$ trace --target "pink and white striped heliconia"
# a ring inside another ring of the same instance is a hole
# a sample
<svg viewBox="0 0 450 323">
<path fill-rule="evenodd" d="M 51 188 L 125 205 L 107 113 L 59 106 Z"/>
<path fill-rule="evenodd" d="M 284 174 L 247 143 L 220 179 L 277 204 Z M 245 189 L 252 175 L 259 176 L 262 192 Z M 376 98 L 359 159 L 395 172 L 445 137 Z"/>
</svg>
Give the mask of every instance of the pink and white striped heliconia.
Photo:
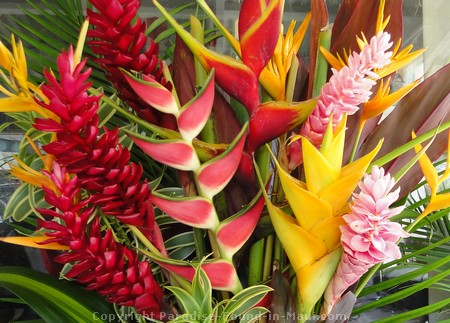
<svg viewBox="0 0 450 323">
<path fill-rule="evenodd" d="M 333 75 L 330 77 L 329 82 L 324 85 L 319 96 L 317 105 L 304 123 L 299 134 L 309 139 L 311 143 L 317 147 L 321 145 L 326 128 L 332 117 L 333 128 L 340 122 L 344 113 L 351 115 L 358 111 L 360 105 L 369 100 L 372 94 L 371 88 L 376 84 L 375 80 L 379 78 L 374 70 L 388 65 L 391 61 L 392 51 L 388 51 L 392 44 L 390 40 L 390 34 L 386 32 L 382 32 L 370 39 L 360 52 L 353 52 L 348 59 L 348 64 L 339 70 L 332 68 Z M 290 163 L 289 167 L 293 169 L 301 163 L 301 154 L 290 154 Z M 297 149 L 294 144 L 293 149 Z"/>
<path fill-rule="evenodd" d="M 374 166 L 371 173 L 365 177 L 359 184 L 360 192 L 354 195 L 350 206 L 351 212 L 343 216 L 346 223 L 340 227 L 342 235 L 341 240 L 343 255 L 336 271 L 325 293 L 324 309 L 328 314 L 347 288 L 354 284 L 363 274 L 375 264 L 391 259 L 399 259 L 401 255 L 397 242 L 401 238 L 408 236 L 399 223 L 391 222 L 389 218 L 400 213 L 404 207 L 389 208 L 399 197 L 399 189 L 391 193 L 395 183 L 389 173 L 385 174 L 384 169 Z"/>
</svg>

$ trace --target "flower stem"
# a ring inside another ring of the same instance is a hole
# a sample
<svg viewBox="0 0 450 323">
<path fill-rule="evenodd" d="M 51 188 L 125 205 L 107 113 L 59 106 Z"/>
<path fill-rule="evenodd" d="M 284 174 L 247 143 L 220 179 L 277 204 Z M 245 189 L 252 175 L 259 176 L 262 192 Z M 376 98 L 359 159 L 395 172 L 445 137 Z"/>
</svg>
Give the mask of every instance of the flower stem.
<svg viewBox="0 0 450 323">
<path fill-rule="evenodd" d="M 274 235 L 272 234 L 266 237 L 265 246 L 264 260 L 262 278 L 264 280 L 271 276 L 272 270 L 273 260 L 272 260 L 274 244 Z"/>
<path fill-rule="evenodd" d="M 357 133 L 353 146 L 350 157 L 349 162 L 349 163 L 353 162 L 357 149 L 361 136 L 362 132 L 365 122 L 359 125 Z"/>
<path fill-rule="evenodd" d="M 253 244 L 250 250 L 249 257 L 249 275 L 248 282 L 249 286 L 253 286 L 261 282 L 263 278 L 263 266 L 262 266 L 264 258 L 264 238 L 259 240 Z"/>
<path fill-rule="evenodd" d="M 432 138 L 436 135 L 450 128 L 450 121 L 448 121 L 424 133 L 409 141 L 405 144 L 393 150 L 389 153 L 374 161 L 372 163 L 368 168 L 369 170 L 374 165 L 380 166 L 380 167 L 396 158 L 405 153 L 409 150 L 415 148 L 413 147 L 427 140 Z"/>
<path fill-rule="evenodd" d="M 323 86 L 327 81 L 328 75 L 328 63 L 324 56 L 321 53 L 319 49 L 320 47 L 324 47 L 328 50 L 330 49 L 332 25 L 329 24 L 323 28 L 320 32 L 318 41 L 319 43 L 317 54 L 316 64 L 312 94 L 312 97 L 315 97 L 319 95 L 321 90 Z"/>
</svg>

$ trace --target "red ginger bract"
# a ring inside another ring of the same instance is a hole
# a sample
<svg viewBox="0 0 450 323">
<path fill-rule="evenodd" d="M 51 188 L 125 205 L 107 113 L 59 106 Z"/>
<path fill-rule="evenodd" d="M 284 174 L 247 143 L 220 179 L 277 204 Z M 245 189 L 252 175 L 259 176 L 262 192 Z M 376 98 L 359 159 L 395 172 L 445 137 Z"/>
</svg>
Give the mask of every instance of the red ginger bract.
<svg viewBox="0 0 450 323">
<path fill-rule="evenodd" d="M 95 60 L 107 73 L 107 77 L 118 92 L 119 97 L 138 113 L 141 118 L 149 122 L 168 127 L 173 126 L 173 121 L 169 116 L 162 114 L 151 107 L 135 95 L 126 81 L 120 69 L 139 72 L 154 79 L 170 89 L 172 85 L 163 78 L 163 62 L 158 58 L 159 48 L 154 41 L 145 35 L 146 23 L 136 16 L 141 4 L 140 0 L 90 0 L 90 2 L 98 11 L 87 10 L 87 14 L 90 24 L 95 28 L 88 31 L 88 37 L 93 38 L 88 43 L 95 54 L 100 56 Z"/>
<path fill-rule="evenodd" d="M 44 243 L 56 242 L 69 246 L 71 250 L 63 253 L 55 258 L 57 262 L 65 264 L 70 263 L 74 265 L 66 275 L 66 277 L 75 279 L 89 290 L 94 290 L 101 295 L 106 297 L 108 301 L 124 306 L 132 306 L 141 314 L 157 318 L 161 311 L 163 292 L 153 276 L 149 263 L 145 261 L 139 261 L 136 252 L 116 242 L 110 229 L 102 236 L 101 228 L 98 217 L 94 217 L 90 223 L 89 219 L 93 216 L 93 207 L 88 206 L 90 199 L 80 199 L 79 179 L 75 176 L 70 178 L 66 170 L 55 163 L 52 172 L 48 175 L 58 189 L 58 193 L 43 186 L 46 201 L 60 211 L 40 209 L 41 214 L 51 217 L 52 220 L 40 221 L 40 226 L 50 231 L 45 234 L 51 238 Z M 60 224 L 53 219 L 62 219 Z"/>
<path fill-rule="evenodd" d="M 42 90 L 49 99 L 49 103 L 39 102 L 41 106 L 53 112 L 60 118 L 60 122 L 50 119 L 35 119 L 35 127 L 42 131 L 56 132 L 56 139 L 43 147 L 46 152 L 56 157 L 56 162 L 66 167 L 68 173 L 77 174 L 79 186 L 89 192 L 91 196 L 90 203 L 98 206 L 105 215 L 114 216 L 123 223 L 138 226 L 157 247 L 163 250 L 163 245 L 159 230 L 154 221 L 153 207 L 150 201 L 150 190 L 146 180 L 142 181 L 141 177 L 143 172 L 141 165 L 130 162 L 130 152 L 118 143 L 118 129 L 110 130 L 105 128 L 102 135 L 99 130 L 99 119 L 97 114 L 100 97 L 90 96 L 86 91 L 92 83 L 86 81 L 90 75 L 90 69 L 83 71 L 85 60 L 75 66 L 72 47 L 68 53 L 63 52 L 57 59 L 61 80 L 57 81 L 53 74 L 45 72 L 48 83 L 42 86 Z"/>
</svg>

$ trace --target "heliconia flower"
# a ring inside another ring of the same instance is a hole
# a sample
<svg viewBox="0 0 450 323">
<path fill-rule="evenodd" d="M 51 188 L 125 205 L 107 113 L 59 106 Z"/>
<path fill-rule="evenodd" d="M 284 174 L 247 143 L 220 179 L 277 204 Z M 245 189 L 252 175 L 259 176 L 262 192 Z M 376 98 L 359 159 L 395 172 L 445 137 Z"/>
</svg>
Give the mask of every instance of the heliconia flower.
<svg viewBox="0 0 450 323">
<path fill-rule="evenodd" d="M 93 216 L 94 209 L 89 206 L 89 199 L 82 199 L 77 176 L 71 177 L 64 167 L 63 169 L 55 162 L 52 172 L 47 174 L 58 188 L 57 192 L 44 187 L 46 201 L 58 210 L 40 209 L 40 213 L 49 217 L 49 220 L 40 221 L 40 226 L 49 231 L 45 232 L 47 239 L 42 244 L 55 243 L 70 247 L 70 251 L 63 252 L 54 259 L 58 262 L 72 265 L 71 269 L 66 273 L 66 277 L 76 280 L 90 290 L 94 290 L 109 301 L 121 305 L 134 307 L 138 313 L 160 317 L 163 292 L 154 278 L 148 261 L 139 261 L 137 253 L 116 242 L 110 229 L 103 235 L 98 217 Z"/>
<path fill-rule="evenodd" d="M 284 36 L 281 30 L 273 55 L 271 59 L 261 73 L 259 80 L 262 85 L 273 98 L 277 101 L 285 101 L 286 83 L 288 74 L 306 33 L 311 18 L 311 14 L 309 11 L 300 26 L 294 34 L 294 30 L 296 22 L 292 20 Z"/>
<path fill-rule="evenodd" d="M 342 216 L 348 206 L 348 201 L 371 161 L 375 157 L 381 146 L 381 142 L 373 151 L 348 165 L 342 166 L 343 151 L 344 147 L 346 118 L 344 118 L 333 133 L 331 121 L 327 128 L 322 146 L 319 151 L 307 138 L 302 138 L 305 182 L 299 181 L 284 170 L 276 163 L 277 168 L 283 190 L 295 217 L 289 215 L 275 205 L 267 198 L 266 203 L 275 230 L 286 252 L 297 278 L 298 284 L 298 293 L 302 307 L 303 314 L 309 315 L 316 303 L 323 294 L 339 262 L 341 255 L 339 226 L 345 223 Z"/>
<path fill-rule="evenodd" d="M 390 81 L 385 82 L 381 80 L 379 89 L 375 95 L 372 99 L 364 103 L 360 120 L 360 127 L 362 127 L 366 121 L 372 118 L 381 114 L 407 94 L 419 84 L 419 80 L 418 80 L 407 85 L 393 93 L 390 93 Z"/>
<path fill-rule="evenodd" d="M 90 202 L 98 206 L 105 215 L 113 216 L 124 223 L 138 226 L 147 232 L 147 236 L 152 240 L 156 239 L 159 228 L 155 225 L 153 210 L 150 200 L 150 191 L 147 181 L 141 179 L 143 172 L 142 165 L 130 162 L 130 153 L 128 149 L 119 144 L 118 129 L 110 130 L 105 128 L 100 134 L 98 113 L 99 97 L 89 95 L 87 91 L 92 83 L 87 82 L 90 75 L 90 69 L 84 70 L 85 59 L 78 64 L 74 63 L 74 53 L 71 47 L 68 52 L 61 53 L 57 60 L 61 80 L 57 80 L 53 74 L 46 71 L 47 84 L 42 86 L 42 92 L 50 99 L 48 103 L 38 101 L 42 107 L 52 112 L 59 117 L 60 122 L 50 119 L 35 119 L 35 126 L 38 130 L 56 133 L 56 139 L 43 147 L 44 151 L 55 156 L 56 162 L 65 166 L 68 172 L 78 176 L 78 183 L 91 194 Z M 162 241 L 153 241 L 158 247 L 163 248 Z"/>
<path fill-rule="evenodd" d="M 425 209 L 416 220 L 416 222 L 433 212 L 439 210 L 444 209 L 450 206 L 450 193 L 439 193 L 438 190 L 439 186 L 447 179 L 450 177 L 450 155 L 447 154 L 446 168 L 441 176 L 439 176 L 436 169 L 431 161 L 428 156 L 424 153 L 419 159 L 419 164 L 422 171 L 424 175 L 428 185 L 431 191 L 430 197 L 430 201 Z M 414 147 L 417 154 L 422 150 L 422 146 L 419 144 Z M 448 134 L 448 144 L 447 151 L 450 151 L 450 131 Z M 416 138 L 416 134 L 412 131 L 412 139 Z"/>
<path fill-rule="evenodd" d="M 44 117 L 53 118 L 57 117 L 49 111 L 42 109 L 40 105 L 35 102 L 34 96 L 42 100 L 48 100 L 39 88 L 28 80 L 27 64 L 24 49 L 21 41 L 16 42 L 14 35 L 12 33 L 11 38 L 12 52 L 0 41 L 0 65 L 9 75 L 9 79 L 4 72 L 0 73 L 4 85 L 0 85 L 0 92 L 7 97 L 0 98 L 0 112 L 5 112 L 9 113 L 18 112 L 36 112 Z"/>
<path fill-rule="evenodd" d="M 250 68 L 258 79 L 261 72 L 271 58 L 277 43 L 282 22 L 282 14 L 284 1 L 276 0 L 267 0 L 263 1 L 257 0 L 246 0 L 242 2 L 239 15 L 238 24 L 239 41 L 241 50 L 241 57 L 244 64 Z"/>
<path fill-rule="evenodd" d="M 233 256 L 248 240 L 256 227 L 257 224 L 264 206 L 264 200 L 262 196 L 256 196 L 257 200 L 247 208 L 221 222 L 215 230 L 216 239 L 221 252 L 221 256 L 226 259 L 231 260 Z"/>
<path fill-rule="evenodd" d="M 247 10 L 241 10 L 241 16 L 239 30 L 241 38 L 238 44 L 235 39 L 230 39 L 238 53 L 242 57 L 242 61 L 233 58 L 210 50 L 200 43 L 178 23 L 158 2 L 154 0 L 153 2 L 176 31 L 206 70 L 215 69 L 216 82 L 230 95 L 243 104 L 251 115 L 260 103 L 258 84 L 258 76 L 271 57 L 277 43 L 281 22 L 282 1 L 277 0 L 263 1 L 245 0 L 242 6 Z M 205 5 L 203 1 L 201 5 Z"/>
<path fill-rule="evenodd" d="M 56 189 L 54 186 L 52 181 L 40 171 L 34 169 L 21 160 L 17 156 L 13 156 L 17 164 L 11 164 L 10 167 L 11 167 L 10 174 L 24 182 L 32 185 L 38 187 L 47 186 L 45 187 Z M 28 135 L 25 135 L 30 145 L 39 157 L 41 160 L 44 167 L 43 169 L 49 172 L 52 169 L 55 156 L 49 154 L 43 155 L 40 150 L 37 146 Z"/>
<path fill-rule="evenodd" d="M 199 194 L 212 200 L 213 197 L 218 193 L 223 190 L 233 177 L 239 165 L 242 155 L 246 138 L 247 124 L 245 124 L 240 132 L 225 152 L 203 164 L 195 171 L 197 178 Z"/>
<path fill-rule="evenodd" d="M 389 207 L 398 199 L 400 187 L 395 192 L 390 192 L 395 184 L 395 180 L 381 168 L 373 166 L 370 174 L 365 176 L 359 184 L 360 192 L 355 194 L 350 205 L 351 212 L 343 216 L 346 223 L 340 227 L 343 255 L 338 267 L 325 293 L 325 301 L 324 306 L 325 312 L 329 313 L 348 287 L 354 284 L 369 269 L 376 264 L 391 259 L 397 259 L 401 257 L 401 253 L 397 243 L 399 239 L 409 236 L 400 224 L 389 220 L 393 216 L 398 214 L 403 210 L 403 206 L 393 208 Z"/>
<path fill-rule="evenodd" d="M 305 121 L 313 110 L 317 102 L 316 98 L 304 101 L 298 102 L 272 101 L 263 103 L 257 107 L 250 119 L 249 127 L 250 127 L 247 144 L 247 152 L 253 152 L 264 144 L 282 135 L 291 130 Z"/>
<path fill-rule="evenodd" d="M 217 290 L 230 291 L 236 293 L 242 290 L 242 286 L 232 261 L 230 260 L 216 258 L 202 262 L 201 268 L 205 271 L 211 283 L 212 287 Z M 151 253 L 143 251 L 144 254 L 148 255 L 151 259 L 162 267 L 188 280 L 192 281 L 195 275 L 195 264 L 189 264 L 184 261 L 167 258 L 155 253 Z"/>
<path fill-rule="evenodd" d="M 163 61 L 158 58 L 159 48 L 157 44 L 145 34 L 147 28 L 146 23 L 138 17 L 138 11 L 141 5 L 141 0 L 90 0 L 90 2 L 99 12 L 87 8 L 87 15 L 90 24 L 95 27 L 89 31 L 87 36 L 91 38 L 88 44 L 99 57 L 94 60 L 107 72 L 107 77 L 118 92 L 119 97 L 123 100 L 138 113 L 140 117 L 147 121 L 157 124 L 164 124 L 168 122 L 166 116 L 152 109 L 150 105 L 136 97 L 124 77 L 120 69 L 128 71 L 135 71 L 151 78 L 171 90 L 171 85 L 165 79 L 163 73 Z"/>
</svg>

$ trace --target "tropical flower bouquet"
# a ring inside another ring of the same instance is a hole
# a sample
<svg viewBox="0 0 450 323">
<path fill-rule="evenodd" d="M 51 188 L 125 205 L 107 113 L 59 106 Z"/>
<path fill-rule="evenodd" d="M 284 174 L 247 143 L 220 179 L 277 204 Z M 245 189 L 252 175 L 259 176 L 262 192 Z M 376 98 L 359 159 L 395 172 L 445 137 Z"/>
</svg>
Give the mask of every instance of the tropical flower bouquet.
<svg viewBox="0 0 450 323">
<path fill-rule="evenodd" d="M 152 0 L 160 15 L 151 21 L 139 18 L 139 0 L 90 0 L 86 12 L 79 0 L 58 0 L 44 9 L 28 1 L 35 10 L 25 12 L 35 23 L 14 29 L 10 42 L 0 44 L 1 90 L 0 109 L 13 119 L 1 129 L 14 125 L 25 132 L 20 151 L 11 163 L 11 175 L 23 181 L 8 203 L 3 220 L 14 226 L 19 234 L 2 241 L 43 249 L 49 273 L 58 273 L 60 279 L 22 268 L 0 267 L 0 284 L 11 290 L 47 322 L 161 322 L 266 322 L 345 321 L 364 312 L 393 303 L 426 288 L 449 291 L 449 218 L 450 196 L 443 182 L 450 176 L 449 150 L 449 64 L 425 80 L 418 80 L 390 93 L 395 74 L 424 52 L 402 43 L 402 1 L 343 1 L 332 26 L 323 0 L 311 1 L 311 10 L 301 21 L 282 27 L 283 0 L 242 0 L 235 32 L 225 28 L 204 0 L 195 2 L 195 13 L 187 23 L 177 18 L 187 7 L 169 11 L 156 0 Z M 446 309 L 450 302 L 446 299 L 389 318 L 397 323 Z M 428 273 L 428 278 L 368 302 L 363 297 L 385 291 Z M 368 285 L 372 277 L 408 268 L 408 274 Z M 309 58 L 298 55 L 305 34 L 309 33 Z M 224 54 L 215 47 L 219 37 L 233 53 Z"/>
</svg>

